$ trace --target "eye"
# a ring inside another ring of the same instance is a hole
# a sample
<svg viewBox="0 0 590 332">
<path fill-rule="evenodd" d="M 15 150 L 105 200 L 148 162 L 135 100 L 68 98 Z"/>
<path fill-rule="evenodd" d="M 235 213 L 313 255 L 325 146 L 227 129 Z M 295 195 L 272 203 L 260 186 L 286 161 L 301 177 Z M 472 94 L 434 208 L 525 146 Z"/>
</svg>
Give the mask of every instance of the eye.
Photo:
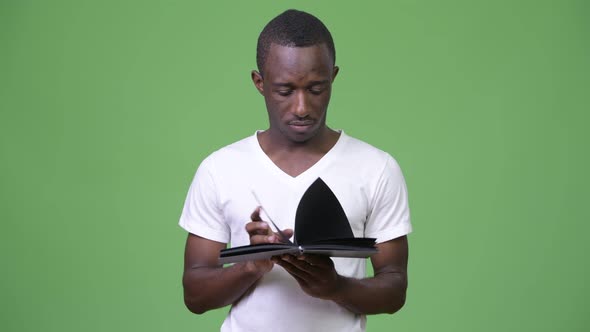
<svg viewBox="0 0 590 332">
<path fill-rule="evenodd" d="M 312 93 L 312 94 L 317 95 L 321 94 L 325 89 L 322 87 L 313 87 L 308 90 Z"/>
<path fill-rule="evenodd" d="M 277 93 L 281 96 L 288 96 L 292 94 L 293 90 L 289 89 L 286 89 L 282 90 L 277 90 Z"/>
</svg>

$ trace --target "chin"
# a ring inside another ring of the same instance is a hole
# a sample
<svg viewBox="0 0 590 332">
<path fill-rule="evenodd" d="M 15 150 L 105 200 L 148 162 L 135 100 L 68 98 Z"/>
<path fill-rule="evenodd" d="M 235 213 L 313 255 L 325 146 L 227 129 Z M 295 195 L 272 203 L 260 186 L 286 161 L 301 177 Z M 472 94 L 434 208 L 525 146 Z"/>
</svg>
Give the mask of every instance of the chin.
<svg viewBox="0 0 590 332">
<path fill-rule="evenodd" d="M 297 143 L 305 143 L 317 136 L 318 132 L 318 130 L 311 130 L 311 131 L 303 133 L 289 131 L 287 136 L 290 141 Z"/>
<path fill-rule="evenodd" d="M 290 137 L 289 140 L 294 143 L 299 144 L 303 144 L 309 141 L 312 137 Z"/>
</svg>

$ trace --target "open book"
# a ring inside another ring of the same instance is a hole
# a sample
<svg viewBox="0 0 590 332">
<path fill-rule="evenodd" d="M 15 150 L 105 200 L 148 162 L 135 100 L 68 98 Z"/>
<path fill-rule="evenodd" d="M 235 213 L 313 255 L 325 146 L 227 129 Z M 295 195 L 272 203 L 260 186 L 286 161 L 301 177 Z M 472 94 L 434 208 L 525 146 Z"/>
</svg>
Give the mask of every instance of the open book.
<svg viewBox="0 0 590 332">
<path fill-rule="evenodd" d="M 235 247 L 221 250 L 219 260 L 220 264 L 262 259 L 268 259 L 273 256 L 285 254 L 318 254 L 336 257 L 346 257 L 365 258 L 377 252 L 375 245 L 376 238 L 355 238 L 345 213 L 339 201 L 332 191 L 320 177 L 306 190 L 300 201 L 296 212 L 295 225 L 295 238 L 294 243 L 267 243 Z"/>
</svg>

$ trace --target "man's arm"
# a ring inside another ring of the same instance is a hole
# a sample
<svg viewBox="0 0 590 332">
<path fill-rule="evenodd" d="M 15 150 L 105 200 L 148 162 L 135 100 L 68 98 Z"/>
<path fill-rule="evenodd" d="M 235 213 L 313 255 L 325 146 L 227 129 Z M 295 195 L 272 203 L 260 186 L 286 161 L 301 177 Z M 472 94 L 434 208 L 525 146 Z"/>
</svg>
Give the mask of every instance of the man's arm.
<svg viewBox="0 0 590 332">
<path fill-rule="evenodd" d="M 199 314 L 234 303 L 270 268 L 253 262 L 239 263 L 226 268 L 218 263 L 219 251 L 225 248 L 226 244 L 206 239 L 189 233 L 185 249 L 185 264 L 183 277 L 184 295 L 185 304 L 190 311 Z"/>
<path fill-rule="evenodd" d="M 379 252 L 371 257 L 374 273 L 373 277 L 362 279 L 349 278 L 338 275 L 334 267 L 332 260 L 328 257 L 316 255 L 305 255 L 297 257 L 285 255 L 272 261 L 286 269 L 298 282 L 303 291 L 312 296 L 333 301 L 355 313 L 363 314 L 393 313 L 404 307 L 407 284 L 408 243 L 406 235 L 398 238 L 377 245 Z"/>
<path fill-rule="evenodd" d="M 183 277 L 184 295 L 185 304 L 190 311 L 199 314 L 234 303 L 266 273 L 272 269 L 273 263 L 269 260 L 261 260 L 238 263 L 226 268 L 219 264 L 218 259 L 220 250 L 225 248 L 226 244 L 206 239 L 189 233 L 185 249 L 185 265 Z M 260 208 L 256 208 L 251 216 L 251 221 L 246 226 L 246 231 L 250 234 L 250 244 L 278 242 L 278 237 L 272 231 L 267 223 L 262 221 L 260 217 Z M 293 231 L 289 229 L 283 231 L 288 237 L 292 237 Z"/>
</svg>

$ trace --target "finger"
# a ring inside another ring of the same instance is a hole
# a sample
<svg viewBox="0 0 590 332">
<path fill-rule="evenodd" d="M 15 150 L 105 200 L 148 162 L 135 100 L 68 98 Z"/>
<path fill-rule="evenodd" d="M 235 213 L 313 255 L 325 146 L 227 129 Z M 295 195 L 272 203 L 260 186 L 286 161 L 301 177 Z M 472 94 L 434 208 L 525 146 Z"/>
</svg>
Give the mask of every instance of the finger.
<svg viewBox="0 0 590 332">
<path fill-rule="evenodd" d="M 275 265 L 276 264 L 282 267 L 290 274 L 297 279 L 301 279 L 303 282 L 308 283 L 312 280 L 311 276 L 306 272 L 297 267 L 297 266 L 284 257 L 281 257 L 275 261 Z"/>
<path fill-rule="evenodd" d="M 283 233 L 288 239 L 292 237 L 294 233 L 293 229 L 285 229 L 281 231 L 283 232 Z"/>
<path fill-rule="evenodd" d="M 260 212 L 261 208 L 259 205 L 252 213 L 250 217 L 252 221 L 261 221 Z"/>
<path fill-rule="evenodd" d="M 281 256 L 274 256 L 270 259 L 273 263 L 282 267 L 303 287 L 308 287 L 308 282 L 304 279 L 295 274 L 291 273 L 288 269 L 290 268 L 288 265 L 289 263 L 281 259 Z"/>
<path fill-rule="evenodd" d="M 319 255 L 308 254 L 304 254 L 297 257 L 298 260 L 301 260 L 306 262 L 310 265 L 319 268 L 333 268 L 334 265 L 332 260 L 327 256 Z"/>
<path fill-rule="evenodd" d="M 306 272 L 308 275 L 312 277 L 312 279 L 316 279 L 320 274 L 322 274 L 325 269 L 310 263 L 310 262 L 304 259 L 299 258 L 300 256 L 296 257 L 287 258 L 288 262 L 302 271 Z"/>
<path fill-rule="evenodd" d="M 250 238 L 250 244 L 254 244 L 271 243 L 276 243 L 278 239 L 275 235 L 267 236 L 269 235 L 252 235 Z"/>
<path fill-rule="evenodd" d="M 292 266 L 298 270 L 302 272 L 299 276 L 306 279 L 309 283 L 314 280 L 322 273 L 322 269 L 319 268 L 310 264 L 304 260 L 300 260 L 296 257 L 289 255 L 285 255 L 284 260 Z"/>
<path fill-rule="evenodd" d="M 269 233 L 270 229 L 268 224 L 265 222 L 260 221 L 256 221 L 254 222 L 250 222 L 245 225 L 246 230 L 250 235 L 261 234 L 265 234 L 270 235 Z"/>
</svg>

